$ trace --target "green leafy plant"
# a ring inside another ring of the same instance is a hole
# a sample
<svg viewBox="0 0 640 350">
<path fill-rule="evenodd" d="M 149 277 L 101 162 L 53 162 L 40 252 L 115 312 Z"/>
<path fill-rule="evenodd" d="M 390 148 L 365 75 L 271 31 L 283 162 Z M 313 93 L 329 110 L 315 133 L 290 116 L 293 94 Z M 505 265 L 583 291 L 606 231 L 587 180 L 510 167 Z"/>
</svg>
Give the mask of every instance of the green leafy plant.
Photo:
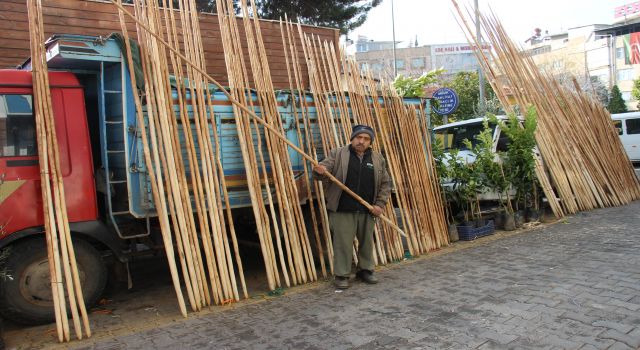
<svg viewBox="0 0 640 350">
<path fill-rule="evenodd" d="M 447 162 L 447 154 L 444 150 L 443 141 L 439 138 L 435 138 L 432 144 L 432 155 L 434 158 L 435 168 L 441 188 L 442 197 L 445 208 L 445 215 L 449 224 L 456 223 L 452 213 L 451 202 L 453 196 L 451 187 L 445 185 L 450 176 L 450 171 Z"/>
<path fill-rule="evenodd" d="M 534 202 L 535 209 L 538 209 L 537 192 L 537 179 L 535 173 L 535 165 L 534 150 L 536 146 L 535 133 L 537 126 L 537 112 L 533 106 L 528 106 L 525 118 L 521 124 L 516 114 L 510 113 L 506 122 L 493 117 L 491 119 L 498 124 L 503 133 L 507 135 L 510 141 L 504 159 L 504 171 L 509 174 L 508 178 L 512 187 L 516 190 L 515 199 L 515 203 L 516 209 L 525 208 L 528 198 L 532 196 L 535 197 Z"/>
<path fill-rule="evenodd" d="M 493 137 L 494 129 L 489 124 L 489 119 L 485 119 L 483 123 L 483 130 L 476 137 L 477 142 L 473 145 L 469 140 L 465 141 L 467 148 L 471 149 L 476 156 L 474 166 L 482 191 L 494 192 L 498 194 L 499 200 L 505 211 L 513 214 L 513 210 L 508 193 L 510 186 L 510 177 L 505 176 L 505 172 L 503 171 L 502 160 L 505 155 L 501 152 L 494 152 L 493 145 Z M 490 116 L 491 123 L 495 125 L 498 119 L 494 116 Z"/>
<path fill-rule="evenodd" d="M 480 116 L 484 116 L 484 112 L 482 112 L 478 106 L 480 94 L 478 73 L 475 71 L 463 71 L 455 74 L 451 80 L 443 82 L 443 86 L 451 88 L 455 91 L 458 96 L 459 102 L 458 108 L 453 113 L 448 116 L 450 120 L 460 121 L 475 118 Z M 493 100 L 495 94 L 491 86 L 488 81 L 485 81 L 485 91 L 487 100 Z"/>
<path fill-rule="evenodd" d="M 633 87 L 631 92 L 631 96 L 632 96 L 634 100 L 638 101 L 637 107 L 640 108 L 640 78 L 633 80 Z"/>
<path fill-rule="evenodd" d="M 441 75 L 446 71 L 442 68 L 438 68 L 424 73 L 419 77 L 416 78 L 412 77 L 406 77 L 400 74 L 394 79 L 393 85 L 399 95 L 403 97 L 424 97 L 424 86 L 435 83 L 440 75 Z"/>
<path fill-rule="evenodd" d="M 477 196 L 480 190 L 480 186 L 477 172 L 474 164 L 461 157 L 458 149 L 449 149 L 448 169 L 449 180 L 451 184 L 450 195 L 453 202 L 455 202 L 463 214 L 464 221 L 469 221 L 480 218 L 480 210 Z"/>
</svg>

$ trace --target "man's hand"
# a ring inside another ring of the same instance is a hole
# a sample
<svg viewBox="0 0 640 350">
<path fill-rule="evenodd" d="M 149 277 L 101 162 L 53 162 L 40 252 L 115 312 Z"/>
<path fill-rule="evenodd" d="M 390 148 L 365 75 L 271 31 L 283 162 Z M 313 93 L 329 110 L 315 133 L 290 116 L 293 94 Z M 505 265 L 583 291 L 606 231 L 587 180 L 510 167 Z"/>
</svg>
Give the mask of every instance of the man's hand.
<svg viewBox="0 0 640 350">
<path fill-rule="evenodd" d="M 383 212 L 383 208 L 380 207 L 376 205 L 374 205 L 370 211 L 375 217 L 380 216 Z"/>
<path fill-rule="evenodd" d="M 319 175 L 324 175 L 327 171 L 326 167 L 322 165 L 318 164 L 320 165 L 314 166 L 313 170 Z"/>
</svg>

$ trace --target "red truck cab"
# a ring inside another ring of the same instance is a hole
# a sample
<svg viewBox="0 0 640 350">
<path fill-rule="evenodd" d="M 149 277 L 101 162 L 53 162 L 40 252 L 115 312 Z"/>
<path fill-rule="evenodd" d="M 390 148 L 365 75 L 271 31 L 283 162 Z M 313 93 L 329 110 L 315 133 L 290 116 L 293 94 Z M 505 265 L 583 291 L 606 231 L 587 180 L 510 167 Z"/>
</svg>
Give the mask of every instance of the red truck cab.
<svg viewBox="0 0 640 350">
<path fill-rule="evenodd" d="M 44 233 L 40 172 L 33 103 L 32 78 L 31 71 L 0 70 L 0 248 L 9 253 L 4 267 L 12 278 L 0 282 L 0 314 L 4 318 L 27 324 L 47 323 L 53 321 L 53 308 Z M 105 251 L 121 251 L 113 234 L 99 216 L 89 124 L 85 107 L 85 90 L 75 75 L 69 72 L 51 72 L 49 76 L 53 109 L 60 155 L 60 165 L 64 182 L 67 210 L 86 303 L 92 306 L 101 294 L 106 284 L 107 272 L 102 256 Z"/>
<path fill-rule="evenodd" d="M 40 172 L 37 149 L 35 122 L 32 110 L 32 77 L 30 72 L 24 71 L 2 70 L 0 74 L 0 174 L 3 182 L 0 188 L 0 223 L 3 227 L 0 240 L 4 239 L 23 230 L 43 226 L 43 220 Z M 73 74 L 65 72 L 50 73 L 51 95 L 60 154 L 60 165 L 63 176 L 69 221 L 76 222 L 96 220 L 98 215 L 92 158 L 82 86 Z"/>
</svg>

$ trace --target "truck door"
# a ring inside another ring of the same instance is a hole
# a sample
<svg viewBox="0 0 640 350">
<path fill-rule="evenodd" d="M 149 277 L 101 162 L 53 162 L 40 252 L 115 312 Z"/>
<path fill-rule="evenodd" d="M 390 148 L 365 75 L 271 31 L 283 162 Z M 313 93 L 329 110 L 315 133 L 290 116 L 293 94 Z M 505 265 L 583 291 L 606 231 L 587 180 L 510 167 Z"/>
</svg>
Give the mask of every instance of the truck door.
<svg viewBox="0 0 640 350">
<path fill-rule="evenodd" d="M 0 228 L 0 239 L 21 230 L 41 227 L 43 223 L 40 174 L 32 91 L 30 86 L 23 83 L 30 83 L 30 72 L 16 72 L 14 76 L 20 77 L 19 86 L 0 86 Z M 61 173 L 64 181 L 69 222 L 95 220 L 97 214 L 90 149 L 81 87 L 68 86 L 62 87 L 52 86 L 51 93 L 59 149 Z M 51 76 L 52 85 L 56 83 L 59 73 Z"/>
<path fill-rule="evenodd" d="M 3 228 L 2 233 L 8 234 L 29 226 L 36 222 L 42 222 L 41 210 L 34 210 L 34 194 L 39 192 L 39 168 L 35 124 L 32 110 L 33 100 L 30 89 L 13 88 L 0 91 L 0 182 L 0 224 Z"/>
</svg>

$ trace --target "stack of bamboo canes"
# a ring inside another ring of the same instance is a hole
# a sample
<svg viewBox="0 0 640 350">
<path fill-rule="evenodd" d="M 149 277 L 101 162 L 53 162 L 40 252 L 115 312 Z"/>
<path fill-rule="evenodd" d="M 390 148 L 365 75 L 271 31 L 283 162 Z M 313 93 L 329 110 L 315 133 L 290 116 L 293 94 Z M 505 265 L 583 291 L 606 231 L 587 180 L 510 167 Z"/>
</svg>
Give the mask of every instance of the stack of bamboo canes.
<svg viewBox="0 0 640 350">
<path fill-rule="evenodd" d="M 413 256 L 448 245 L 448 238 L 439 186 L 430 154 L 430 139 L 423 108 L 408 107 L 389 84 L 378 84 L 371 76 L 361 73 L 354 59 L 347 59 L 343 51 L 337 52 L 332 43 L 321 42 L 316 37 L 305 35 L 298 25 L 298 38 L 302 44 L 309 75 L 310 87 L 317 114 L 317 126 L 320 132 L 322 147 L 325 151 L 348 144 L 352 125 L 360 123 L 372 126 L 376 131 L 376 139 L 373 145 L 374 149 L 384 152 L 396 192 L 397 203 L 401 213 L 400 218 L 408 237 L 407 246 Z M 388 225 L 380 223 L 375 228 L 376 262 L 381 264 L 402 259 L 404 255 L 403 243 L 396 231 Z M 304 88 L 296 76 L 300 70 L 297 54 L 296 39 L 292 34 L 292 24 L 286 21 L 282 33 L 288 70 L 293 71 L 294 79 L 289 75 L 291 89 L 297 90 L 300 109 L 294 103 L 294 111 L 300 110 L 303 119 L 307 119 L 306 97 L 303 92 Z M 390 201 L 385 208 L 385 215 L 395 220 L 394 202 Z M 307 134 L 309 152 L 317 156 L 317 150 L 312 138 Z M 316 191 L 322 207 L 322 188 L 317 187 Z M 327 243 L 327 248 L 331 253 L 331 246 Z M 306 123 L 305 131 L 311 127 Z"/>
<path fill-rule="evenodd" d="M 576 83 L 576 92 L 562 86 L 549 74 L 539 70 L 531 57 L 526 55 L 511 41 L 499 20 L 493 15 L 480 15 L 480 23 L 487 39 L 491 42 L 494 51 L 488 55 L 479 49 L 475 51 L 483 69 L 506 110 L 513 110 L 508 94 L 509 90 L 521 109 L 533 104 L 538 114 L 538 127 L 536 139 L 543 161 L 538 163 L 537 174 L 547 198 L 556 216 L 560 217 L 568 213 L 603 207 L 622 205 L 640 198 L 640 185 L 618 137 L 609 114 L 602 106 L 580 90 Z M 466 30 L 467 37 L 472 46 L 478 47 L 478 40 L 463 12 L 454 0 L 452 0 L 461 21 L 461 27 Z"/>
<path fill-rule="evenodd" d="M 60 166 L 60 159 L 55 120 L 52 107 L 44 42 L 45 42 L 41 0 L 27 0 L 29 21 L 34 104 L 41 181 L 44 222 L 57 333 L 60 342 L 70 341 L 70 334 L 65 293 L 65 286 L 73 321 L 75 333 L 78 339 L 82 339 L 85 332 L 87 337 L 92 336 L 84 300 L 72 241 L 69 228 L 63 181 Z"/>
<path fill-rule="evenodd" d="M 234 113 L 238 129 L 250 192 L 269 283 L 271 288 L 281 285 L 281 275 L 286 286 L 317 280 L 317 274 L 304 220 L 295 179 L 286 145 L 274 133 L 264 133 L 264 138 L 261 137 L 261 129 L 255 119 L 251 122 L 246 113 L 234 105 Z M 243 48 L 239 39 L 239 29 L 231 1 L 218 1 L 217 6 L 231 91 L 233 97 L 252 108 L 259 108 L 266 123 L 280 134 L 284 133 L 281 116 L 279 112 L 258 20 L 253 15 L 255 11 L 255 3 L 241 3 L 243 29 L 247 40 L 250 66 L 245 62 Z M 250 68 L 257 96 L 255 102 L 252 97 L 249 82 L 248 68 Z M 268 160 L 270 170 L 266 165 Z M 276 247 L 272 244 L 275 239 Z"/>
<path fill-rule="evenodd" d="M 146 124 L 140 99 L 135 95 L 138 117 L 137 121 L 144 145 L 145 161 L 151 180 L 153 196 L 160 223 L 167 256 L 181 312 L 187 314 L 180 279 L 175 262 L 174 244 L 178 252 L 178 258 L 192 311 L 197 311 L 213 303 L 222 304 L 239 299 L 236 274 L 237 267 L 245 297 L 248 297 L 220 158 L 219 143 L 209 86 L 201 72 L 205 64 L 196 7 L 193 0 L 177 1 L 178 8 L 174 11 L 174 1 L 164 1 L 162 10 L 155 0 L 135 2 L 136 22 L 145 79 Z M 130 59 L 129 37 L 126 28 L 123 9 L 119 6 L 121 22 Z M 178 46 L 178 42 L 182 44 L 183 52 L 166 50 L 165 45 Z M 175 77 L 177 87 L 174 93 L 170 82 L 170 70 Z M 135 76 L 131 70 L 132 87 L 136 87 Z M 233 257 L 230 245 L 234 248 Z M 131 61 L 128 68 L 133 69 Z M 179 26 L 176 16 L 180 17 Z"/>
<path fill-rule="evenodd" d="M 158 210 L 175 288 L 182 311 L 186 315 L 179 277 L 172 259 L 174 255 L 171 243 L 173 238 L 169 225 L 169 214 L 165 197 L 169 199 L 169 209 L 176 233 L 176 244 L 178 248 L 185 278 L 192 268 L 197 267 L 198 261 L 186 256 L 185 250 L 188 246 L 180 247 L 181 242 L 189 238 L 178 231 L 188 229 L 180 220 L 180 215 L 188 216 L 187 212 L 178 212 L 173 206 L 178 204 L 170 198 L 180 194 L 184 187 L 175 187 L 179 173 L 175 168 L 180 166 L 166 161 L 168 151 L 175 139 L 165 140 L 163 135 L 172 130 L 167 111 L 159 110 L 159 106 L 166 106 L 167 87 L 161 84 L 168 80 L 165 48 L 175 58 L 219 88 L 232 104 L 247 174 L 247 179 L 270 288 L 280 287 L 279 278 L 287 269 L 280 240 L 282 235 L 285 241 L 290 272 L 294 283 L 303 283 L 317 278 L 313 261 L 299 208 L 278 208 L 281 220 L 277 221 L 276 210 L 272 196 L 271 183 L 278 183 L 281 189 L 275 191 L 280 202 L 288 201 L 289 205 L 299 206 L 295 185 L 287 173 L 292 171 L 285 156 L 286 149 L 281 148 L 284 144 L 314 165 L 318 164 L 317 160 L 284 136 L 280 118 L 268 114 L 269 122 L 255 113 L 259 107 L 274 114 L 273 90 L 270 81 L 267 63 L 264 58 L 264 47 L 257 26 L 249 45 L 257 45 L 250 54 L 263 56 L 252 58 L 252 71 L 257 81 L 261 80 L 258 102 L 254 101 L 248 82 L 248 76 L 238 32 L 237 24 L 230 2 L 219 2 L 219 16 L 230 83 L 230 92 L 204 71 L 204 67 L 176 49 L 179 40 L 163 39 L 162 28 L 159 24 L 159 10 L 153 1 L 136 3 L 136 16 L 124 8 L 119 0 L 109 0 L 119 9 L 127 41 L 128 36 L 124 27 L 124 14 L 136 23 L 145 64 L 146 100 L 148 104 L 149 132 L 150 138 L 141 132 L 145 149 L 145 160 L 151 179 L 154 199 L 159 205 Z M 361 203 L 371 210 L 371 206 L 332 176 L 328 174 L 328 178 Z M 261 130 L 275 137 L 273 144 L 263 147 Z M 282 167 L 270 176 L 266 166 L 267 160 L 280 163 L 271 166 Z M 402 235 L 402 230 L 391 220 L 384 216 L 379 217 Z M 275 235 L 282 268 L 278 269 L 273 241 Z M 141 112 L 141 103 L 137 99 L 136 104 L 139 111 L 138 123 L 144 126 L 144 118 Z M 195 290 L 196 284 L 192 285 L 186 280 L 187 289 Z M 170 190 L 164 192 L 164 181 Z M 278 229 L 288 230 L 281 235 Z M 268 158 L 262 153 L 266 147 Z M 163 178 L 161 171 L 169 172 Z M 245 23 L 245 29 L 253 29 Z M 158 132 L 158 126 L 164 129 Z M 266 203 L 270 204 L 267 212 Z M 250 9 L 244 8 L 246 14 Z"/>
<path fill-rule="evenodd" d="M 135 97 L 147 166 L 181 312 L 187 315 L 173 248 L 175 243 L 189 300 L 194 311 L 209 303 L 210 289 L 216 303 L 232 294 L 237 298 L 233 267 L 227 236 L 231 235 L 241 278 L 242 270 L 228 205 L 227 212 L 229 232 L 225 231 L 222 200 L 228 202 L 220 158 L 220 151 L 208 83 L 216 85 L 232 103 L 253 211 L 270 289 L 281 287 L 281 279 L 288 286 L 317 280 L 316 266 L 299 199 L 300 195 L 289 153 L 295 151 L 313 165 L 317 165 L 319 146 L 314 144 L 307 105 L 295 110 L 298 143 L 314 156 L 287 139 L 276 99 L 259 24 L 255 15 L 255 3 L 241 4 L 242 20 L 236 19 L 231 1 L 217 1 L 219 19 L 230 86 L 229 92 L 206 73 L 194 1 L 165 2 L 162 10 L 154 0 L 135 2 L 135 16 L 125 10 L 119 0 L 111 0 L 119 9 L 123 31 L 128 44 L 124 15 L 128 16 L 136 22 L 145 76 L 145 96 L 148 127 L 145 122 L 140 99 Z M 442 246 L 447 240 L 440 195 L 435 193 L 433 163 L 427 157 L 429 147 L 423 109 L 405 108 L 400 98 L 385 89 L 384 107 L 370 107 L 370 91 L 375 85 L 372 78 L 359 78 L 352 81 L 355 109 L 364 122 L 375 126 L 378 118 L 391 118 L 389 108 L 399 109 L 394 114 L 407 130 L 396 129 L 385 143 L 391 152 L 403 153 L 397 173 L 405 187 L 418 186 L 417 194 L 407 196 L 411 203 L 402 208 L 404 221 L 416 224 L 412 231 L 413 255 Z M 319 118 L 323 126 L 322 137 L 325 150 L 348 142 L 348 132 L 354 120 L 349 116 L 347 95 L 340 89 L 331 90 L 317 86 L 313 92 L 326 91 L 317 102 Z M 389 204 L 377 229 L 377 254 L 382 264 L 405 256 L 400 235 L 406 235 L 397 227 L 393 206 Z M 312 226 L 323 276 L 327 275 L 324 251 L 328 252 L 331 270 L 331 240 L 321 184 L 315 183 L 319 212 L 311 205 Z M 340 85 L 340 72 L 347 69 L 345 54 L 336 55 L 333 47 L 324 42 L 322 60 L 315 59 L 326 70 L 331 70 L 332 88 Z M 288 22 L 286 34 L 290 53 L 286 56 L 293 68 L 290 80 L 302 101 L 306 101 L 292 25 Z M 174 108 L 169 76 L 170 71 L 176 75 L 178 106 Z M 249 63 L 245 62 L 244 49 L 239 39 L 240 21 L 247 39 Z M 307 197 L 311 196 L 309 167 L 305 164 L 302 173 Z M 307 39 L 304 49 L 319 57 L 319 50 Z M 333 177 L 328 177 L 347 193 L 370 207 Z M 425 175 L 422 181 L 409 183 L 411 172 Z M 406 136 L 426 141 L 407 145 L 402 141 Z M 338 99 L 330 98 L 328 91 L 338 91 Z M 209 126 L 213 131 L 213 145 L 209 137 Z M 180 15 L 180 26 L 176 25 L 175 15 Z M 355 62 L 350 61 L 351 69 L 356 73 Z M 193 148 L 196 143 L 201 151 L 197 154 Z M 387 120 L 384 125 L 391 125 L 396 121 Z M 210 284 L 206 280 L 206 270 L 210 276 Z M 249 73 L 254 85 L 249 84 Z"/>
</svg>

